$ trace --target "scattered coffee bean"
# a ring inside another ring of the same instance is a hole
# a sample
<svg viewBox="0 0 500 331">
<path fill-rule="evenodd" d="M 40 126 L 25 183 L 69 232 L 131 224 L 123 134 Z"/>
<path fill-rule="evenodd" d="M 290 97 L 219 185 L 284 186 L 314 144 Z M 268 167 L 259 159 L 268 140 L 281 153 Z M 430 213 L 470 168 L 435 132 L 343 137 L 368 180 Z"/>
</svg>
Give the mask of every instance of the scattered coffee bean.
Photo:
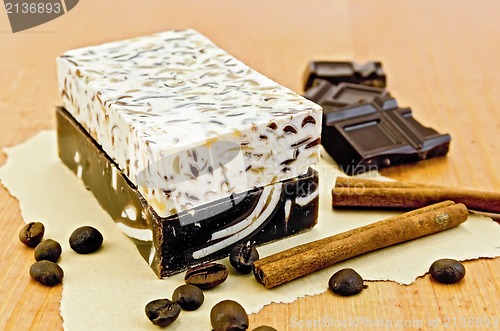
<svg viewBox="0 0 500 331">
<path fill-rule="evenodd" d="M 267 326 L 263 325 L 265 326 L 260 326 L 252 330 L 253 331 L 278 331 L 274 328 L 269 326 Z"/>
<path fill-rule="evenodd" d="M 362 278 L 357 272 L 350 268 L 345 268 L 347 269 L 342 269 L 333 274 L 329 281 L 329 287 L 331 291 L 337 294 L 344 296 L 348 296 L 356 294 L 362 291 L 364 287 Z"/>
<path fill-rule="evenodd" d="M 458 261 L 453 259 L 441 259 L 434 262 L 430 267 L 429 271 L 432 277 L 437 281 L 441 283 L 448 284 L 459 282 L 465 275 L 466 271 L 464 265 Z"/>
<path fill-rule="evenodd" d="M 60 245 L 57 241 L 51 239 L 47 239 L 43 241 L 38 245 L 37 245 L 34 251 L 34 256 L 36 261 L 47 260 L 54 262 L 57 262 L 62 253 L 62 249 Z"/>
<path fill-rule="evenodd" d="M 150 321 L 155 325 L 159 326 L 164 327 L 169 325 L 176 320 L 180 313 L 181 309 L 179 305 L 167 299 L 158 299 L 150 302 L 145 306 L 145 312 Z"/>
<path fill-rule="evenodd" d="M 197 309 L 203 304 L 204 300 L 204 295 L 201 289 L 196 286 L 190 284 L 186 284 L 178 287 L 173 293 L 172 297 L 172 301 L 176 302 L 182 309 L 192 311 Z"/>
<path fill-rule="evenodd" d="M 64 276 L 63 270 L 55 263 L 51 261 L 46 260 L 42 260 L 34 263 L 30 269 L 30 275 L 32 279 L 39 282 L 44 285 L 49 286 L 53 286 L 61 282 Z"/>
<path fill-rule="evenodd" d="M 248 316 L 246 312 L 242 306 L 238 303 L 234 301 L 230 300 L 225 300 L 216 304 L 212 309 L 210 313 L 210 317 L 212 326 L 214 331 L 232 331 L 247 330 L 249 322 Z"/>
<path fill-rule="evenodd" d="M 196 286 L 203 290 L 209 289 L 219 285 L 227 279 L 228 273 L 226 266 L 218 263 L 207 263 L 194 267 L 188 270 L 185 275 L 185 282 Z"/>
<path fill-rule="evenodd" d="M 88 254 L 96 251 L 101 246 L 103 241 L 103 237 L 101 233 L 96 229 L 90 226 L 83 226 L 76 229 L 71 235 L 69 239 L 69 243 L 71 248 L 76 252 L 80 254 Z"/>
<path fill-rule="evenodd" d="M 21 242 L 29 247 L 36 247 L 41 241 L 44 235 L 45 228 L 43 224 L 39 222 L 30 222 L 23 227 L 19 233 L 19 238 Z"/>
<path fill-rule="evenodd" d="M 255 246 L 247 244 L 237 244 L 232 250 L 230 254 L 229 260 L 231 265 L 239 272 L 243 274 L 247 274 L 251 272 L 252 268 L 253 262 L 259 259 L 259 255 L 257 250 Z"/>
</svg>

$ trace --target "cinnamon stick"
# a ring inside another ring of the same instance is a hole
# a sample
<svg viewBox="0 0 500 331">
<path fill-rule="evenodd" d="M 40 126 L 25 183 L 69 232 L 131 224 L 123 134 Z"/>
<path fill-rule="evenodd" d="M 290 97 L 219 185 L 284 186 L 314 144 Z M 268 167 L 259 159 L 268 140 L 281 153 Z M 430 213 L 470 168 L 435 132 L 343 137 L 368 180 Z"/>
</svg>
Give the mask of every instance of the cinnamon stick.
<svg viewBox="0 0 500 331">
<path fill-rule="evenodd" d="M 410 209 L 423 207 L 423 206 L 445 200 L 452 200 L 458 203 L 463 203 L 470 209 L 485 212 L 500 213 L 500 193 L 469 190 L 417 184 L 410 184 L 398 182 L 392 182 L 378 181 L 363 179 L 338 177 L 332 192 L 332 203 L 333 207 L 342 207 L 346 206 L 359 207 L 381 207 L 404 208 Z"/>
<path fill-rule="evenodd" d="M 385 220 L 384 222 L 396 222 L 402 219 L 414 216 L 445 207 L 450 206 L 456 204 L 452 201 L 445 201 L 443 202 L 437 203 L 402 214 L 391 217 Z M 310 249 L 309 244 L 305 244 L 296 246 L 276 254 L 266 257 L 266 263 L 285 258 L 286 257 L 301 253 Z M 336 235 L 337 240 L 346 238 L 347 237 L 363 231 L 367 228 L 370 228 L 377 225 L 377 223 L 373 223 L 364 227 L 356 228 L 346 232 L 341 233 Z M 331 241 L 331 237 L 327 237 L 322 239 L 315 241 L 315 245 L 320 246 L 325 245 Z"/>
<path fill-rule="evenodd" d="M 267 288 L 271 288 L 277 286 L 353 257 L 382 248 L 424 236 L 454 227 L 466 221 L 469 212 L 465 206 L 449 201 L 407 213 L 316 241 L 286 250 L 254 262 L 253 268 L 255 278 Z"/>
<path fill-rule="evenodd" d="M 411 183 L 392 181 L 371 180 L 371 179 L 351 177 L 336 177 L 335 187 L 339 187 L 372 188 L 407 188 L 430 187 L 438 187 L 424 184 Z"/>
</svg>

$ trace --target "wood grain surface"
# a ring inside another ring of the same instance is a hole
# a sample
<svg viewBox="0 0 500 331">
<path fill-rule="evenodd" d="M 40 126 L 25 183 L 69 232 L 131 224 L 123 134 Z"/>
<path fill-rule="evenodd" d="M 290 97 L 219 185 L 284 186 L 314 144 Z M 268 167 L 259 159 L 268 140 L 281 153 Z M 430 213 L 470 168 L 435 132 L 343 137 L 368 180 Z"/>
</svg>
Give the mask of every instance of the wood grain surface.
<svg viewBox="0 0 500 331">
<path fill-rule="evenodd" d="M 144 1 L 122 0 L 118 1 L 81 1 L 73 10 L 53 21 L 24 32 L 12 34 L 4 9 L 0 9 L 0 148 L 23 142 L 40 130 L 55 128 L 54 107 L 59 104 L 56 82 L 55 58 L 68 49 L 178 28 L 194 28 L 206 35 L 222 48 L 279 83 L 301 93 L 301 78 L 307 62 L 314 59 L 331 60 L 382 61 L 387 74 L 389 90 L 403 106 L 410 106 L 420 122 L 452 135 L 451 149 L 447 157 L 383 170 L 383 174 L 399 180 L 500 192 L 500 177 L 497 167 L 500 162 L 500 27 L 498 20 L 500 5 L 498 0 L 471 1 L 467 0 L 360 0 L 270 1 L 214 0 Z M 271 304 L 250 318 L 251 328 L 267 323 L 279 330 L 342 330 L 444 329 L 493 330 L 481 324 L 486 317 L 500 319 L 500 258 L 466 262 L 467 276 L 459 285 L 441 285 L 424 276 L 408 287 L 389 282 L 372 282 L 360 297 L 340 298 L 329 293 L 302 298 L 290 304 Z M 59 306 L 62 287 L 46 288 L 29 279 L 28 270 L 33 261 L 32 251 L 19 243 L 17 234 L 23 223 L 17 202 L 2 186 L 0 193 L 0 330 L 62 330 Z M 360 324 L 335 327 L 324 323 L 351 319 Z M 466 328 L 459 327 L 464 318 L 473 323 Z M 0 152 L 0 165 L 7 157 Z M 316 326 L 307 327 L 306 323 L 316 321 Z"/>
</svg>

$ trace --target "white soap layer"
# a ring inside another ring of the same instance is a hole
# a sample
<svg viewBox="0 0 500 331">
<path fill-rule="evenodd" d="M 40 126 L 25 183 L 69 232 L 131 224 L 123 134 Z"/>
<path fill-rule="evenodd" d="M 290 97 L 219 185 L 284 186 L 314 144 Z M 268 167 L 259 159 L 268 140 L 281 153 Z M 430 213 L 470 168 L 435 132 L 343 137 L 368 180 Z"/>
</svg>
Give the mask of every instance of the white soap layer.
<svg viewBox="0 0 500 331">
<path fill-rule="evenodd" d="M 260 74 L 220 49 L 205 37 L 193 30 L 182 30 L 163 33 L 69 51 L 57 59 L 59 86 L 63 105 L 117 163 L 160 217 L 165 217 L 220 198 L 304 174 L 309 166 L 319 161 L 319 142 L 321 126 L 321 107 L 309 101 Z"/>
</svg>

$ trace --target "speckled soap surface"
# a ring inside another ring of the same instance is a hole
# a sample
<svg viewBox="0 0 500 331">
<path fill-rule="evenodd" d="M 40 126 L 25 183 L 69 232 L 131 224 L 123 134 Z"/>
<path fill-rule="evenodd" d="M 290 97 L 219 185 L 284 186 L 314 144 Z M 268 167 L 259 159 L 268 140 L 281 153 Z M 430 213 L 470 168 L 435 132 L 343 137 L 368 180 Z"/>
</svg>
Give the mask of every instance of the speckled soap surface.
<svg viewBox="0 0 500 331">
<path fill-rule="evenodd" d="M 309 166 L 319 161 L 319 141 L 321 126 L 321 107 L 311 102 L 260 74 L 217 47 L 207 38 L 193 30 L 168 31 L 168 32 L 68 51 L 57 59 L 59 84 L 63 105 L 117 164 L 137 188 L 159 216 L 165 217 L 217 199 L 306 173 Z"/>
</svg>

